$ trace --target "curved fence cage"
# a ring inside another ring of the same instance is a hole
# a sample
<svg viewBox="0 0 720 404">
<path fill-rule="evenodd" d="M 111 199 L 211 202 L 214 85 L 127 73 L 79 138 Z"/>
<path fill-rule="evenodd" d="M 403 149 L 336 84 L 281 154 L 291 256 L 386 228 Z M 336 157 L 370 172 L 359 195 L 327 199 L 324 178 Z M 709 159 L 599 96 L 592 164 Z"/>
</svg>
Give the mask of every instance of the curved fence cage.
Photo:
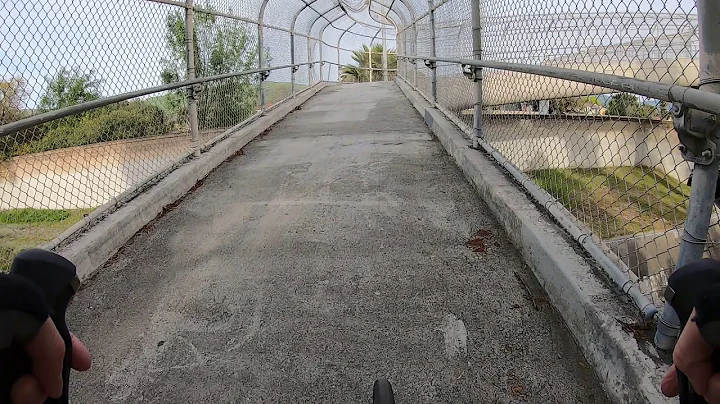
<svg viewBox="0 0 720 404">
<path fill-rule="evenodd" d="M 667 275 L 676 265 L 683 224 L 688 214 L 689 179 L 693 168 L 682 157 L 670 110 L 672 100 L 718 114 L 718 100 L 686 89 L 699 86 L 698 12 L 694 1 L 641 0 L 598 3 L 590 1 L 549 2 L 518 0 L 156 0 L 84 1 L 30 0 L 3 4 L 0 110 L 1 165 L 0 214 L 9 230 L 0 252 L 8 257 L 20 248 L 45 242 L 90 211 L 157 177 L 272 107 L 322 81 L 367 82 L 401 79 L 415 88 L 535 191 L 532 196 L 569 218 L 567 229 L 582 242 L 588 238 L 652 306 L 660 306 Z M 711 238 L 720 236 L 716 214 L 705 254 L 718 255 Z M 46 217 L 60 218 L 27 233 L 28 224 Z M 623 84 L 622 77 L 656 85 Z"/>
<path fill-rule="evenodd" d="M 683 159 L 681 144 L 673 125 L 671 110 L 670 88 L 699 86 L 698 12 L 694 1 L 645 0 L 638 3 L 616 2 L 599 6 L 592 2 L 541 2 L 485 0 L 447 0 L 436 2 L 414 2 L 415 13 L 409 22 L 398 25 L 399 76 L 440 109 L 488 151 L 546 207 L 580 243 L 593 245 L 588 250 L 635 301 L 649 318 L 664 304 L 662 295 L 669 273 L 676 267 L 685 222 L 688 215 L 692 165 Z M 714 213 L 704 254 L 715 258 L 719 253 L 712 240 L 719 238 L 718 214 Z M 651 84 L 620 86 L 623 76 Z M 715 114 L 720 113 L 720 103 L 714 101 L 705 106 Z M 654 85 L 663 85 L 653 92 L 644 91 Z M 546 74 L 556 67 L 557 75 Z M 577 78 L 587 74 L 587 82 Z M 479 11 L 473 16 L 473 3 Z"/>
<path fill-rule="evenodd" d="M 53 241 L 66 229 L 125 203 L 145 187 L 273 107 L 322 81 L 361 81 L 394 79 L 395 69 L 387 66 L 388 57 L 394 62 L 395 29 L 390 20 L 371 16 L 364 5 L 342 4 L 336 0 L 175 1 L 171 0 L 75 1 L 33 0 L 23 3 L 0 5 L 3 16 L 0 27 L 4 40 L 0 48 L 0 153 L 0 221 L 5 229 L 0 242 L 0 268 L 7 268 L 10 258 L 21 249 Z M 356 65 L 344 75 L 343 65 Z"/>
</svg>

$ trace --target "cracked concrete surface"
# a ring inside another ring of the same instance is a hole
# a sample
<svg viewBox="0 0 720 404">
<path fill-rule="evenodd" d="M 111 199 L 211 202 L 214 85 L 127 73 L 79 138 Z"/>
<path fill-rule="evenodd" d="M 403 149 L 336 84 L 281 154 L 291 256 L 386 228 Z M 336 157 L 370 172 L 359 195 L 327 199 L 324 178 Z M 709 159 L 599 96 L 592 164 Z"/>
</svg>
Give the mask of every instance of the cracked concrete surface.
<svg viewBox="0 0 720 404">
<path fill-rule="evenodd" d="M 394 384 L 398 403 L 602 403 L 607 401 L 599 383 L 541 289 L 492 216 L 442 148 L 432 138 L 422 120 L 393 83 L 329 86 L 245 149 L 245 154 L 223 164 L 181 203 L 134 238 L 78 295 L 70 307 L 69 324 L 90 348 L 94 359 L 92 371 L 72 374 L 73 403 L 182 402 L 243 403 L 370 403 L 374 379 L 385 376 Z M 466 242 L 480 231 L 485 234 L 482 252 Z"/>
</svg>

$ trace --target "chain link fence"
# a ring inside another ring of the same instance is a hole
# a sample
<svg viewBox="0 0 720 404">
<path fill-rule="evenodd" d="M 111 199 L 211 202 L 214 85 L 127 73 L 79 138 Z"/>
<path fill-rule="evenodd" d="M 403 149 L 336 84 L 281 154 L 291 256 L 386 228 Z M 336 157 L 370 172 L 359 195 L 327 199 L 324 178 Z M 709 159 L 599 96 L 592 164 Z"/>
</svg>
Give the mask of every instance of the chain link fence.
<svg viewBox="0 0 720 404">
<path fill-rule="evenodd" d="M 698 86 L 697 12 L 692 1 L 642 0 L 630 10 L 626 4 L 599 5 L 585 1 L 552 4 L 541 2 L 487 0 L 479 2 L 481 54 L 474 54 L 470 0 L 371 2 L 367 5 L 327 0 L 177 1 L 173 0 L 71 1 L 32 0 L 24 3 L 2 4 L 0 76 L 0 129 L 51 111 L 198 77 L 202 83 L 159 90 L 0 134 L 0 221 L 4 222 L 0 255 L 11 256 L 17 249 L 47 242 L 96 208 L 118 199 L 185 161 L 271 107 L 322 81 L 382 81 L 401 76 L 470 134 L 481 116 L 483 140 L 550 195 L 598 242 L 655 305 L 661 305 L 660 294 L 668 272 L 675 267 L 681 227 L 687 214 L 691 166 L 682 159 L 668 102 L 569 80 L 493 68 L 482 68 L 482 113 L 474 113 L 477 84 L 469 80 L 454 61 L 425 62 L 402 56 L 415 56 L 509 62 L 611 74 L 682 86 Z M 274 70 L 219 78 L 214 76 L 266 68 Z M 717 254 L 711 242 L 708 255 Z"/>
<path fill-rule="evenodd" d="M 688 206 L 691 165 L 682 159 L 678 137 L 673 125 L 669 102 L 574 81 L 487 67 L 482 69 L 482 140 L 547 193 L 571 215 L 582 230 L 593 237 L 654 305 L 660 307 L 668 273 L 674 269 Z M 616 75 L 669 84 L 698 86 L 698 18 L 694 2 L 641 1 L 631 7 L 627 2 L 598 5 L 593 2 L 578 1 L 555 4 L 541 2 L 480 0 L 481 60 L 556 67 Z M 418 9 L 418 18 L 398 30 L 398 45 L 403 55 L 473 60 L 471 9 L 469 1 L 447 0 Z M 399 74 L 471 135 L 473 131 L 474 105 L 473 82 L 464 75 L 457 63 L 435 63 L 437 93 L 432 93 L 432 75 L 421 59 L 402 59 Z M 710 237 L 719 238 L 718 215 L 714 215 Z M 718 254 L 711 239 L 705 255 L 714 256 Z M 435 34 L 430 33 L 430 20 L 434 17 Z"/>
<path fill-rule="evenodd" d="M 304 2 L 288 1 L 293 13 L 278 4 L 267 6 L 267 2 L 139 0 L 108 1 L 98 0 L 61 2 L 48 0 L 33 0 L 22 3 L 7 2 L 0 5 L 0 30 L 4 39 L 0 47 L 0 194 L 0 269 L 7 269 L 11 258 L 22 249 L 57 241 L 60 234 L 124 204 L 150 184 L 229 135 L 266 110 L 320 82 L 320 38 L 309 36 L 321 14 L 310 15 Z M 204 79 L 193 85 L 183 85 L 183 80 Z M 61 119 L 42 118 L 54 113 L 62 113 Z M 121 97 L 121 101 L 104 103 L 109 97 Z M 323 7 L 334 8 L 338 4 L 332 1 Z M 295 26 L 304 28 L 305 32 L 294 32 Z M 272 69 L 264 73 L 255 71 L 260 68 Z M 63 113 L 69 108 L 76 108 L 72 113 Z M 20 131 L 11 128 L 22 123 Z"/>
<path fill-rule="evenodd" d="M 344 81 L 393 80 L 396 71 L 395 30 L 390 19 L 397 14 L 386 7 L 373 7 L 372 15 L 360 6 L 333 0 L 162 0 L 78 1 L 32 0 L 22 3 L 0 3 L 0 34 L 0 163 L 0 269 L 6 268 L 11 257 L 21 249 L 48 243 L 66 231 L 125 203 L 145 187 L 218 142 L 264 112 L 322 81 Z M 58 118 L 42 118 L 71 109 Z M 193 85 L 173 85 L 198 78 Z M 111 97 L 121 97 L 119 102 L 103 102 Z M 362 47 L 370 49 L 366 59 Z M 142 95 L 124 96 L 137 91 Z"/>
</svg>

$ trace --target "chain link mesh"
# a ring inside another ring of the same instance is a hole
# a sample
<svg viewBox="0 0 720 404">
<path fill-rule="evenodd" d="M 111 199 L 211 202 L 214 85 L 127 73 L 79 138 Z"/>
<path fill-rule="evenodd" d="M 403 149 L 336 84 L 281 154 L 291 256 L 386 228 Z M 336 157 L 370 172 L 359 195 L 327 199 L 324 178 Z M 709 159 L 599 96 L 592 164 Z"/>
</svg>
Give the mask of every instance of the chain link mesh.
<svg viewBox="0 0 720 404">
<path fill-rule="evenodd" d="M 260 74 L 250 74 L 210 81 L 191 87 L 197 109 L 198 140 L 191 137 L 189 87 L 160 91 L 67 116 L 0 137 L 0 269 L 7 269 L 10 260 L 19 250 L 47 243 L 97 208 L 113 200 L 118 207 L 137 188 L 180 165 L 197 150 L 217 142 L 260 112 Z M 106 0 L 77 1 L 31 0 L 23 3 L 7 2 L 0 4 L 0 34 L 0 125 L 6 125 L 53 110 L 165 84 L 177 83 L 188 78 L 186 9 L 184 1 Z M 319 61 L 319 40 L 306 36 L 324 22 L 320 14 L 338 12 L 336 0 L 320 0 L 313 6 L 293 0 L 280 0 L 264 8 L 262 0 L 244 1 L 211 0 L 196 1 L 192 18 L 194 75 L 199 78 L 258 69 L 262 55 L 264 67 L 291 65 L 290 32 L 293 26 L 301 30 L 295 36 L 295 63 L 305 63 L 296 74 L 296 93 L 321 80 L 319 62 L 311 68 L 306 63 Z M 292 95 L 290 67 L 271 71 L 263 86 L 267 109 Z M 264 28 L 258 28 L 264 16 Z"/>
<path fill-rule="evenodd" d="M 604 244 L 657 304 L 667 271 L 673 268 L 687 206 L 690 166 L 681 159 L 667 104 L 652 99 L 570 81 L 494 69 L 483 69 L 483 139 L 557 200 Z M 194 31 L 195 75 L 201 77 L 246 70 L 261 67 L 325 61 L 325 65 L 301 65 L 293 76 L 290 68 L 273 70 L 261 86 L 259 74 L 207 81 L 193 90 L 198 110 L 199 144 L 211 142 L 262 111 L 292 95 L 293 81 L 296 93 L 322 80 L 348 80 L 349 67 L 376 71 L 367 79 L 383 80 L 381 55 L 356 53 L 365 46 L 385 45 L 390 69 L 395 70 L 393 50 L 402 55 L 431 55 L 446 58 L 473 58 L 469 0 L 370 2 L 363 12 L 361 2 L 274 0 L 212 0 L 195 2 Z M 75 2 L 32 0 L 2 4 L 0 76 L 0 126 L 69 105 L 186 79 L 187 75 L 185 2 L 132 0 Z M 188 88 L 181 88 L 124 101 L 34 126 L 1 138 L 0 213 L 63 211 L 69 216 L 42 235 L 27 236 L 21 224 L 8 223 L 10 237 L 3 237 L 0 254 L 49 240 L 86 213 L 136 186 L 198 148 L 190 136 Z M 482 59 L 571 68 L 689 86 L 698 84 L 697 12 L 693 1 L 641 0 L 625 4 L 603 4 L 581 0 L 555 4 L 525 0 L 481 0 Z M 397 60 L 397 73 L 467 130 L 472 130 L 474 86 L 453 63 L 436 64 L 436 94 L 432 94 L 432 71 L 420 61 Z M 711 237 L 720 238 L 719 223 L 711 230 Z"/>
<path fill-rule="evenodd" d="M 428 14 L 415 23 L 414 31 L 416 40 L 415 45 L 415 49 L 418 55 L 429 55 L 431 52 L 432 33 L 430 27 L 430 18 Z M 424 95 L 427 99 L 431 97 L 431 71 L 420 61 L 416 61 L 413 66 L 414 70 L 413 76 L 414 84 L 420 93 Z"/>
<path fill-rule="evenodd" d="M 663 303 L 661 297 L 669 271 L 674 269 L 682 228 L 688 208 L 690 165 L 683 160 L 667 103 L 630 93 L 624 93 L 572 81 L 486 68 L 482 70 L 483 134 L 485 141 L 565 207 L 596 239 L 608 247 L 608 252 L 657 306 Z M 480 2 L 482 59 L 497 61 L 560 67 L 626 76 L 646 80 L 690 86 L 698 84 L 697 49 L 697 17 L 694 2 L 641 1 L 628 5 L 578 1 L 554 4 L 545 2 L 488 0 Z M 472 59 L 472 37 L 469 1 L 447 0 L 434 8 L 436 57 Z M 437 63 L 437 105 L 468 132 L 472 130 L 473 110 L 473 83 L 462 75 L 458 65 Z M 428 17 L 424 15 L 411 25 L 400 28 L 402 46 L 408 55 L 431 55 Z M 415 67 L 407 60 L 401 70 L 402 77 L 430 100 L 429 72 L 419 59 Z M 718 217 L 716 213 L 710 238 L 720 239 Z M 717 255 L 711 243 L 706 254 Z"/>
</svg>

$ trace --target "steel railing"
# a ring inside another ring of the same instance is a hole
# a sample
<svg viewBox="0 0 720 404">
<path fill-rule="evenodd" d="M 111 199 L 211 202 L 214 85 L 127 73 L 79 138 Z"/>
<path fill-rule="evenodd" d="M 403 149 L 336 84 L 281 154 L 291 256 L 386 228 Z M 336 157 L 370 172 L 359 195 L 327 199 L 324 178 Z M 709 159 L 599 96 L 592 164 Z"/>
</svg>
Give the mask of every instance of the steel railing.
<svg viewBox="0 0 720 404">
<path fill-rule="evenodd" d="M 0 137 L 5 136 L 45 123 L 105 106 L 140 97 L 171 90 L 175 90 L 183 88 L 188 88 L 194 85 L 237 77 L 263 73 L 308 65 L 313 65 L 321 62 L 317 61 L 257 69 L 252 69 L 240 72 L 197 78 L 148 88 L 140 90 L 128 92 L 62 108 L 46 112 L 0 126 Z M 261 80 L 266 80 L 266 76 Z"/>
</svg>

